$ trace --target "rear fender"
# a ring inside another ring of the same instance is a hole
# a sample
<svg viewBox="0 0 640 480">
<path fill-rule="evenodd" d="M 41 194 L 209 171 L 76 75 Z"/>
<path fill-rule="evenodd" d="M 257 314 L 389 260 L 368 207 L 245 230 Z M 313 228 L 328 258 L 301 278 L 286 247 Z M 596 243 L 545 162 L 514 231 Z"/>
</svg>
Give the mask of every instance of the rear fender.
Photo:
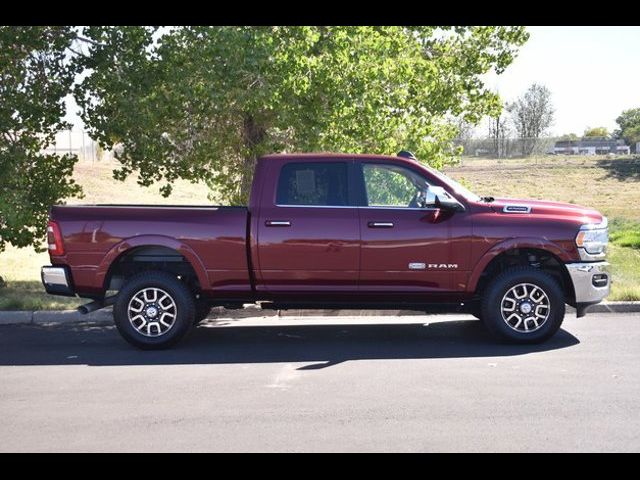
<svg viewBox="0 0 640 480">
<path fill-rule="evenodd" d="M 100 286 L 104 286 L 106 276 L 111 266 L 120 256 L 133 248 L 145 246 L 161 246 L 175 250 L 181 254 L 191 265 L 197 276 L 200 285 L 205 289 L 208 285 L 208 279 L 205 268 L 201 260 L 189 246 L 171 237 L 159 235 L 142 235 L 123 240 L 111 248 L 103 258 L 96 272 L 96 284 Z"/>
</svg>

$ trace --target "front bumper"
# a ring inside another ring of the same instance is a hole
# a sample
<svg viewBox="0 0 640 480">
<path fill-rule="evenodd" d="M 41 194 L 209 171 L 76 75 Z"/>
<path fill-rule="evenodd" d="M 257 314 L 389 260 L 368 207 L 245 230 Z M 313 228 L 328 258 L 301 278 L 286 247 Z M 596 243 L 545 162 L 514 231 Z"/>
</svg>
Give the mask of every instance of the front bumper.
<svg viewBox="0 0 640 480">
<path fill-rule="evenodd" d="M 576 305 L 591 305 L 599 303 L 609 294 L 611 281 L 608 262 L 601 261 L 600 262 L 571 263 L 566 265 L 568 271 L 574 287 Z"/>
<path fill-rule="evenodd" d="M 69 296 L 75 296 L 71 274 L 67 267 L 42 266 L 41 271 L 41 279 L 47 293 L 56 295 Z"/>
</svg>

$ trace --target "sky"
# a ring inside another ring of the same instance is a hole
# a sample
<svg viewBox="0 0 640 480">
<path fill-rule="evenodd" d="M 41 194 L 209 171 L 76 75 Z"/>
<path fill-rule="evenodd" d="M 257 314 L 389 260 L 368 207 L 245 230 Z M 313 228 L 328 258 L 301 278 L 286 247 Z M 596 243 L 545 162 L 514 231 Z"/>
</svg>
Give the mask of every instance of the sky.
<svg viewBox="0 0 640 480">
<path fill-rule="evenodd" d="M 530 37 L 528 41 L 520 50 L 516 60 L 500 75 L 487 75 L 487 85 L 499 92 L 503 100 L 511 101 L 520 95 L 534 82 L 543 84 L 550 89 L 555 110 L 555 121 L 549 132 L 553 135 L 571 133 L 582 134 L 586 128 L 604 126 L 610 131 L 618 128 L 615 120 L 624 109 L 640 107 L 640 27 L 556 26 L 527 26 Z"/>
<path fill-rule="evenodd" d="M 555 135 L 574 133 L 581 135 L 587 127 L 606 127 L 610 132 L 617 128 L 615 120 L 624 109 L 640 107 L 640 27 L 556 26 L 531 26 L 526 28 L 530 35 L 528 42 L 522 47 L 513 63 L 500 76 L 493 73 L 484 76 L 487 86 L 498 91 L 504 101 L 512 101 L 521 94 L 534 82 L 542 84 L 550 89 L 555 110 L 555 120 L 548 134 Z M 76 148 L 80 143 L 82 123 L 75 113 L 77 109 L 75 102 L 69 101 L 67 119 L 76 126 L 72 141 Z M 69 134 L 59 134 L 58 143 L 69 146 Z M 482 125 L 476 129 L 476 136 L 485 135 L 486 128 Z"/>
</svg>

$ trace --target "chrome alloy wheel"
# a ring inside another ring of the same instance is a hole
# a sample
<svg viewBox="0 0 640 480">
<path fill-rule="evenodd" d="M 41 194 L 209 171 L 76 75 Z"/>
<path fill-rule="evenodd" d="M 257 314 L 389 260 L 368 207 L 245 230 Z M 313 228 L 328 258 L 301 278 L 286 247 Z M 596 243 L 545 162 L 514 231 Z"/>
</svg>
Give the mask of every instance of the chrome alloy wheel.
<svg viewBox="0 0 640 480">
<path fill-rule="evenodd" d="M 129 322 L 137 332 L 147 337 L 158 337 L 167 333 L 173 326 L 175 322 L 177 313 L 177 307 L 173 298 L 165 291 L 161 289 L 152 287 L 148 287 L 140 290 L 131 298 L 127 309 Z"/>
<path fill-rule="evenodd" d="M 502 298 L 501 305 L 501 311 L 502 317 L 506 324 L 512 329 L 520 333 L 531 333 L 541 328 L 549 318 L 551 311 L 551 306 L 550 301 L 546 293 L 539 286 L 528 283 L 520 283 L 509 289 Z"/>
</svg>

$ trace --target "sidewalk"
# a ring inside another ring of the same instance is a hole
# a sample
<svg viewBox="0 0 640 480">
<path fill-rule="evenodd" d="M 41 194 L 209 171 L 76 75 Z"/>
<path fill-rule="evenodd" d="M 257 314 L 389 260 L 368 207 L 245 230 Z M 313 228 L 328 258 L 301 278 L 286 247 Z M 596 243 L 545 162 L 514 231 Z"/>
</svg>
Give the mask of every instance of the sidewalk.
<svg viewBox="0 0 640 480">
<path fill-rule="evenodd" d="M 342 316 L 357 317 L 380 316 L 392 317 L 426 315 L 423 311 L 403 310 L 309 310 L 304 309 L 276 310 L 262 309 L 257 306 L 251 305 L 241 310 L 227 310 L 222 307 L 213 308 L 209 318 L 231 319 L 248 318 L 311 317 L 338 317 Z M 0 311 L 0 325 L 21 324 L 43 324 L 77 322 L 101 322 L 112 321 L 112 312 L 110 307 L 84 315 L 75 310 L 53 311 Z M 588 310 L 588 314 L 601 313 L 623 313 L 640 312 L 640 301 L 630 301 L 628 302 L 607 302 L 595 305 Z M 575 309 L 567 305 L 566 310 L 569 315 L 575 314 Z"/>
</svg>

